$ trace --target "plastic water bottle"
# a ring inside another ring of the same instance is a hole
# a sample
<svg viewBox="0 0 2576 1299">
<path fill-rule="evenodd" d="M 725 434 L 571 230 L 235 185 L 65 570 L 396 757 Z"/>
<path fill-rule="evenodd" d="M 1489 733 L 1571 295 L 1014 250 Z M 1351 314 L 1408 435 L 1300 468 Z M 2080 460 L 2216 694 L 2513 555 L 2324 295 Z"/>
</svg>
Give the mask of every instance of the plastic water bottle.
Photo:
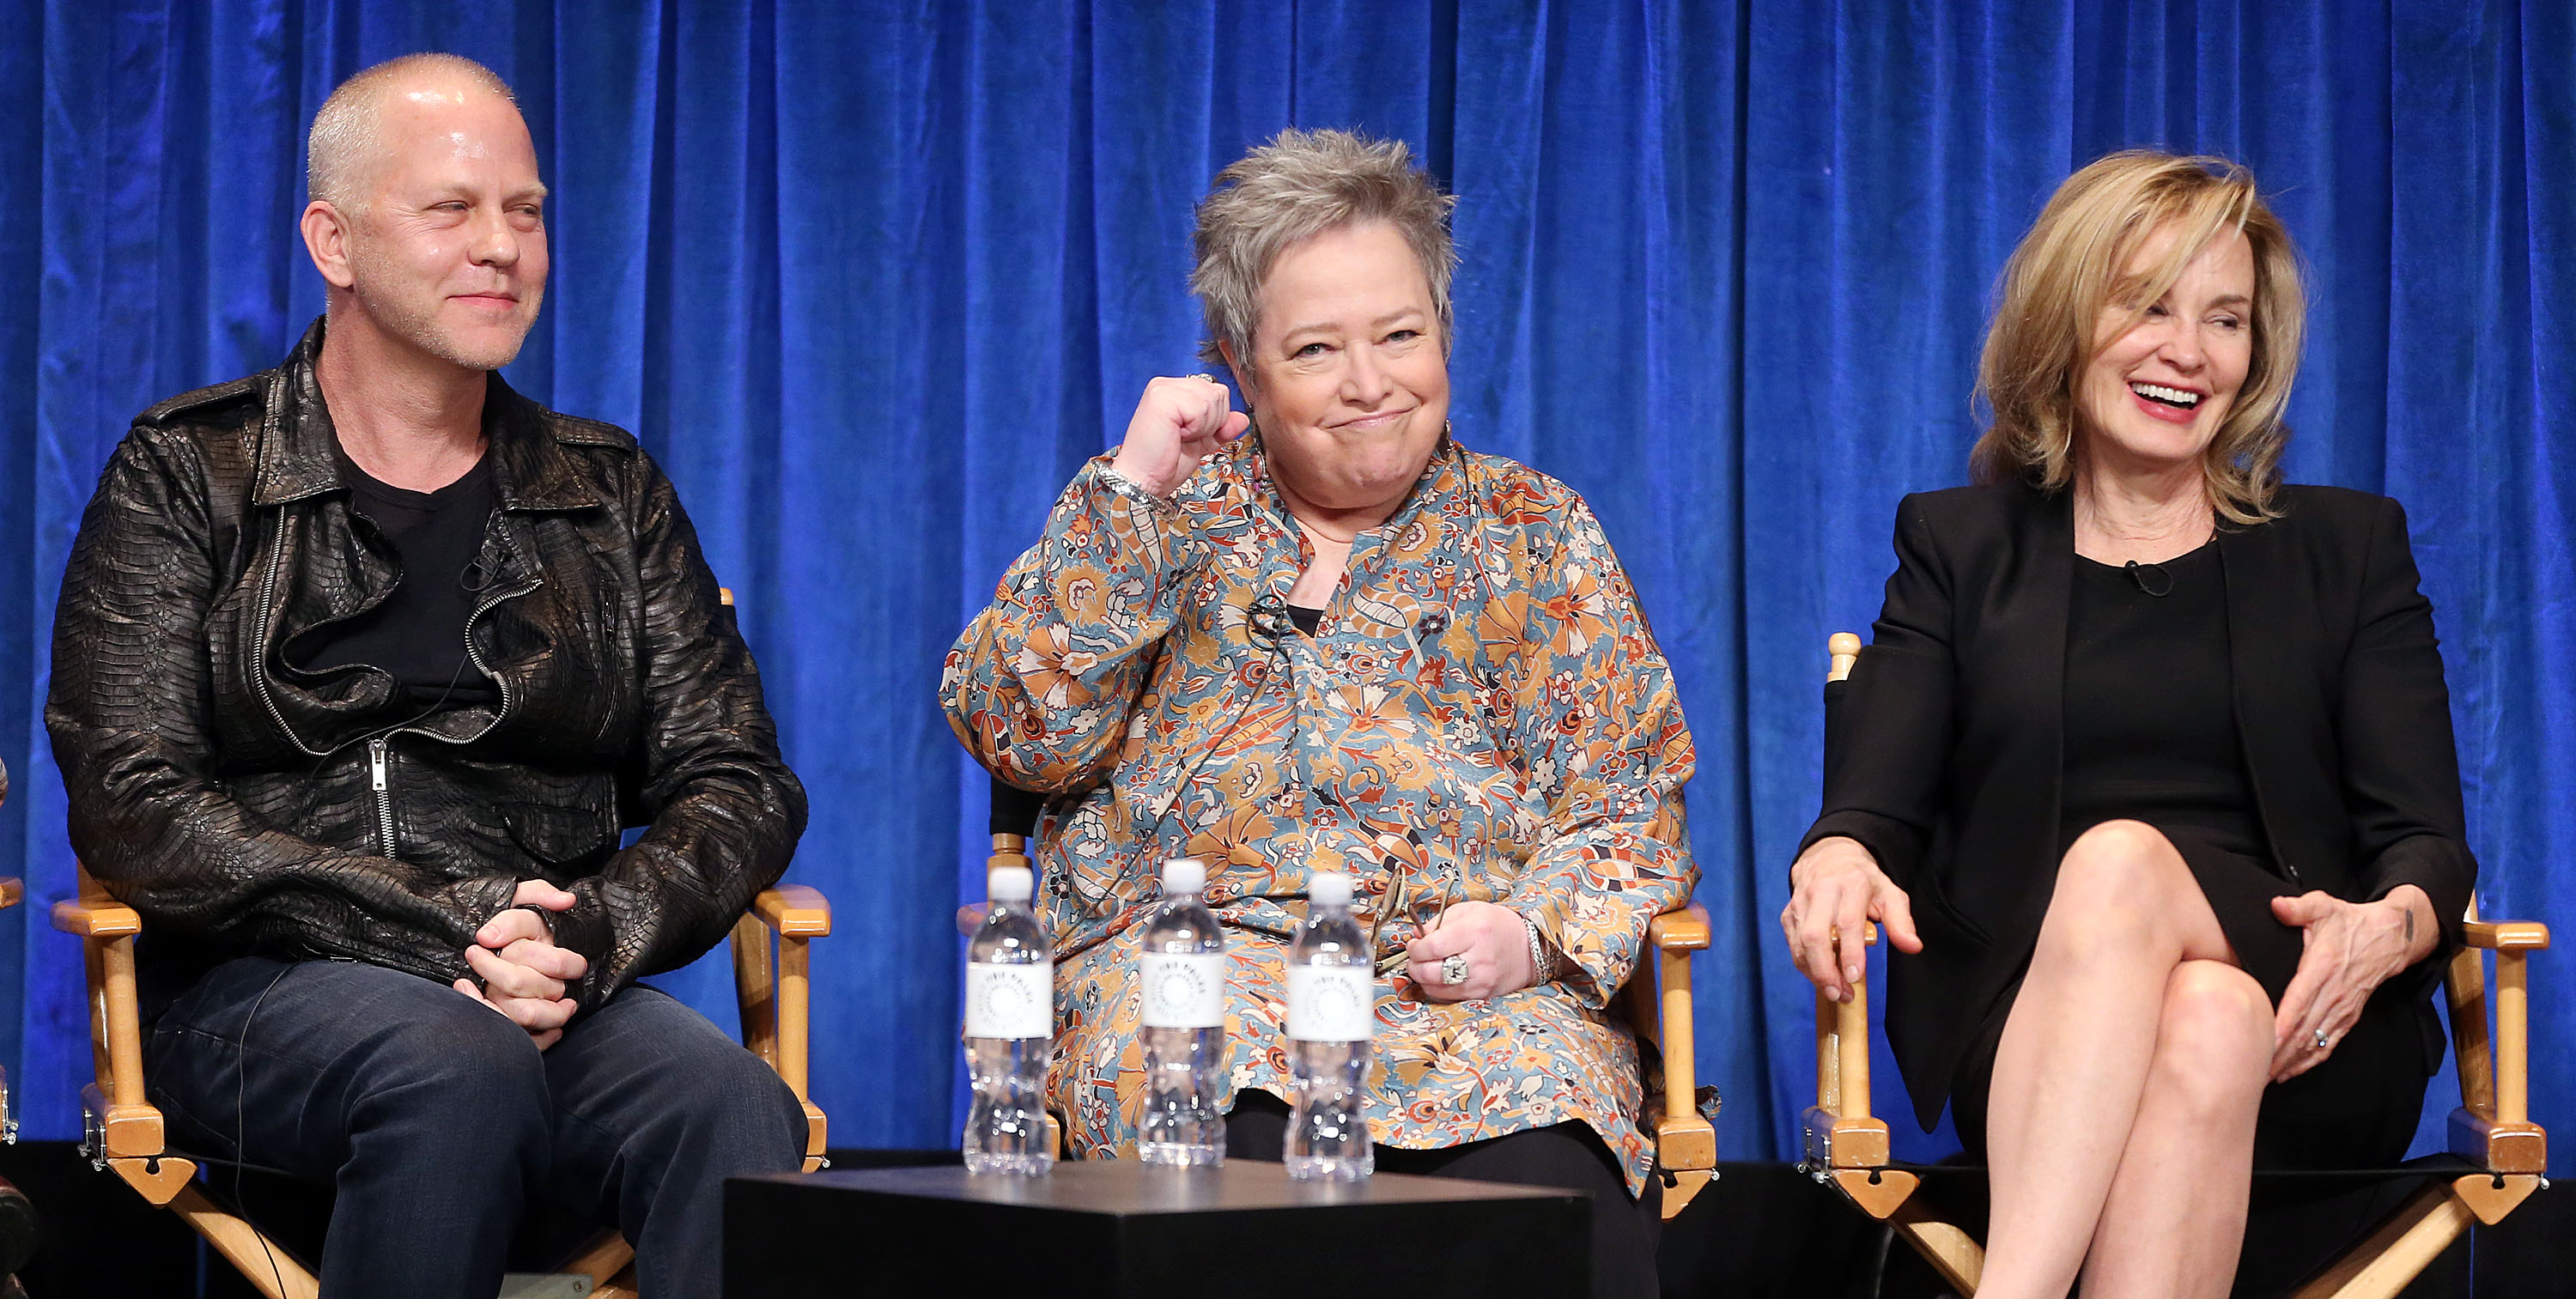
<svg viewBox="0 0 2576 1299">
<path fill-rule="evenodd" d="M 1310 878 L 1308 916 L 1293 938 L 1286 968 L 1292 1111 L 1285 1142 L 1285 1168 L 1292 1179 L 1356 1180 L 1371 1175 L 1375 1162 L 1364 1112 L 1370 1066 L 1375 992 L 1373 962 L 1362 929 L 1351 915 L 1352 877 L 1338 872 L 1318 872 Z"/>
<path fill-rule="evenodd" d="M 1052 1035 L 1052 954 L 1030 902 L 1034 880 L 1028 867 L 1006 866 L 993 869 L 988 878 L 989 910 L 970 942 L 966 995 L 966 1050 L 973 1095 L 962 1141 L 963 1162 L 970 1173 L 1046 1174 L 1054 1163 L 1054 1151 L 1047 1139 L 1044 1098 Z"/>
<path fill-rule="evenodd" d="M 1220 1105 L 1224 1047 L 1226 976 L 1223 932 L 1201 898 L 1206 869 L 1200 861 L 1183 858 L 1165 862 L 1162 874 L 1164 900 L 1149 922 L 1138 970 L 1145 1077 L 1144 1113 L 1139 1128 L 1139 1156 L 1143 1163 L 1172 1166 L 1212 1166 L 1224 1162 L 1225 1130 Z"/>
</svg>

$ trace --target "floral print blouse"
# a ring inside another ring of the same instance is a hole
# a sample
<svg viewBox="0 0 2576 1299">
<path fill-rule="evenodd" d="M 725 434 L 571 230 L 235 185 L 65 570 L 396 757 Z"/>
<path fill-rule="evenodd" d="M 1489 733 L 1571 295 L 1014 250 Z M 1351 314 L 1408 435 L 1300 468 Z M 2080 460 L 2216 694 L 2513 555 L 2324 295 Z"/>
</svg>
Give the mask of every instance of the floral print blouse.
<svg viewBox="0 0 2576 1299">
<path fill-rule="evenodd" d="M 1130 1154 L 1144 1085 L 1132 971 L 1165 858 L 1190 855 L 1208 863 L 1207 901 L 1227 930 L 1230 981 L 1226 1031 L 1231 1086 L 1288 1095 L 1283 961 L 1314 870 L 1348 871 L 1379 958 L 1375 1075 L 1367 1111 L 1374 1141 L 1397 1148 L 1440 1148 L 1568 1120 L 1588 1124 L 1642 1192 L 1654 1155 L 1636 1120 L 1643 1097 L 1637 1044 L 1607 1005 L 1638 963 L 1650 917 L 1684 903 L 1696 882 L 1680 792 L 1696 761 L 1665 661 L 1600 526 L 1578 495 L 1542 473 L 1444 441 L 1398 514 L 1353 541 L 1345 576 L 1311 637 L 1295 629 L 1284 599 L 1313 552 L 1269 483 L 1257 434 L 1214 453 L 1167 503 L 1124 482 L 1101 457 L 1083 468 L 946 660 L 941 693 L 952 728 L 981 761 L 1010 783 L 1052 795 L 1034 856 L 1056 954 L 1056 1040 L 1048 1090 L 1077 1157 Z M 1558 958 L 1554 981 L 1489 1000 L 1420 1001 L 1402 970 L 1404 944 L 1447 903 L 1495 901 L 1531 918 Z"/>
</svg>

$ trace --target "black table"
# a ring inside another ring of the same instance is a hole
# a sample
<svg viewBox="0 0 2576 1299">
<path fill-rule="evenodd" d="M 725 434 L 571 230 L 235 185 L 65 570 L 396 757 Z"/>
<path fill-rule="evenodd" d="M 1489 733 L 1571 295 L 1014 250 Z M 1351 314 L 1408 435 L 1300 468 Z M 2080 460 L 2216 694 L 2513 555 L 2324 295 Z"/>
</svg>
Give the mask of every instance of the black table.
<svg viewBox="0 0 2576 1299">
<path fill-rule="evenodd" d="M 1432 1299 L 1588 1295 L 1590 1200 L 1584 1192 L 1385 1174 L 1356 1183 L 1292 1182 L 1281 1164 L 1238 1160 L 1216 1169 L 1184 1170 L 1102 1161 L 1061 1163 L 1046 1178 L 971 1177 L 960 1167 L 899 1168 L 731 1179 L 725 1190 L 725 1279 L 731 1299 L 1012 1293 L 1154 1299 L 1202 1295 L 1290 1297 L 1361 1293 Z"/>
</svg>

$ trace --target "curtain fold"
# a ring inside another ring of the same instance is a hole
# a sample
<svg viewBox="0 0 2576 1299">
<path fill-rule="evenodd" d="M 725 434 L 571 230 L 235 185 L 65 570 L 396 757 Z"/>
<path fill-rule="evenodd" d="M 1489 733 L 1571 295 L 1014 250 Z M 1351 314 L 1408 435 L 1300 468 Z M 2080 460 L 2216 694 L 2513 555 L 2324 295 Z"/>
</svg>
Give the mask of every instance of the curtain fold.
<svg viewBox="0 0 2576 1299">
<path fill-rule="evenodd" d="M 322 301 L 295 230 L 304 125 L 338 79 L 395 53 L 443 48 L 484 60 L 516 87 L 553 189 L 550 302 L 510 380 L 543 402 L 632 428 L 676 480 L 752 643 L 814 816 L 792 875 L 833 897 L 837 933 L 816 947 L 816 1090 L 844 1146 L 944 1146 L 957 1130 L 957 901 L 980 897 L 985 779 L 956 749 L 933 700 L 941 656 L 1082 458 L 1114 445 L 1147 378 L 1197 372 L 1198 309 L 1186 292 L 1192 205 L 1217 169 L 1285 125 L 1354 127 L 1405 140 L 1459 196 L 1454 425 L 1467 445 L 1524 459 L 1587 495 L 1630 568 L 1674 667 L 1703 761 L 1687 798 L 1716 941 L 1697 972 L 1701 1077 L 1723 1089 L 1726 1158 L 1791 1157 L 1811 1087 L 1810 998 L 1779 946 L 1789 852 L 1816 807 L 1823 639 L 1875 616 L 1897 496 L 1962 481 L 1982 320 L 2002 260 L 2059 179 L 2100 152 L 2139 144 L 2227 154 L 2252 165 L 2310 262 L 2312 306 L 2289 474 L 2400 496 L 2438 615 L 2487 910 L 2575 923 L 2576 709 L 2576 307 L 2576 13 L 2548 0 L 2405 0 L 2373 9 L 2203 0 L 2018 0 L 1899 7 L 1762 0 L 1475 4 L 1438 0 L 607 3 L 602 0 L 0 0 L 0 258 L 0 364 L 18 397 L 0 408 L 0 751 L 16 786 L 0 818 L 0 872 L 25 875 L 31 904 L 0 921 L 0 1047 L 33 1138 L 74 1137 L 87 1031 L 75 948 L 45 922 L 73 870 L 39 712 L 58 574 L 99 468 L 134 412 L 170 393 L 273 365 Z M 2545 1123 L 2576 1101 L 2576 979 L 2540 958 L 2534 1101 Z M 729 1024 L 728 972 L 710 960 L 659 981 Z M 2427 1141 L 2454 1099 L 2445 1080 L 2427 1100 Z M 1948 1138 L 1904 1132 L 1900 1153 L 1937 1155 Z"/>
</svg>

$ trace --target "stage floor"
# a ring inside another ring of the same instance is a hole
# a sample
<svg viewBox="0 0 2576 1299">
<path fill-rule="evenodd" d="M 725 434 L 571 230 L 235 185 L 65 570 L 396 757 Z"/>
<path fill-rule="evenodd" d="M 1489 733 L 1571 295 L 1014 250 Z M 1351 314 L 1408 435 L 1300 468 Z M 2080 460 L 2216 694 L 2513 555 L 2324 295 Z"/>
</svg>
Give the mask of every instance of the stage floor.
<svg viewBox="0 0 2576 1299">
<path fill-rule="evenodd" d="M 1948 1293 L 1908 1249 L 1830 1192 L 1784 1164 L 1731 1163 L 1682 1215 L 1666 1225 L 1660 1253 L 1666 1295 L 1678 1299 L 1796 1296 L 1800 1299 L 1928 1299 Z M 110 1175 L 93 1171 L 70 1143 L 35 1142 L 0 1148 L 0 1174 L 23 1189 L 36 1205 L 45 1238 L 23 1278 L 32 1299 L 107 1293 L 247 1299 L 256 1293 L 214 1261 L 202 1293 L 196 1288 L 201 1266 L 193 1236 L 173 1214 L 148 1208 Z M 2576 1192 L 2537 1194 L 2500 1227 L 2477 1229 L 2405 1293 L 2412 1299 L 2560 1299 L 2576 1271 Z M 945 1152 L 835 1150 L 836 1168 L 915 1164 L 955 1158 Z M 117 1271 L 113 1292 L 99 1288 L 106 1279 L 87 1269 L 112 1259 Z"/>
</svg>

